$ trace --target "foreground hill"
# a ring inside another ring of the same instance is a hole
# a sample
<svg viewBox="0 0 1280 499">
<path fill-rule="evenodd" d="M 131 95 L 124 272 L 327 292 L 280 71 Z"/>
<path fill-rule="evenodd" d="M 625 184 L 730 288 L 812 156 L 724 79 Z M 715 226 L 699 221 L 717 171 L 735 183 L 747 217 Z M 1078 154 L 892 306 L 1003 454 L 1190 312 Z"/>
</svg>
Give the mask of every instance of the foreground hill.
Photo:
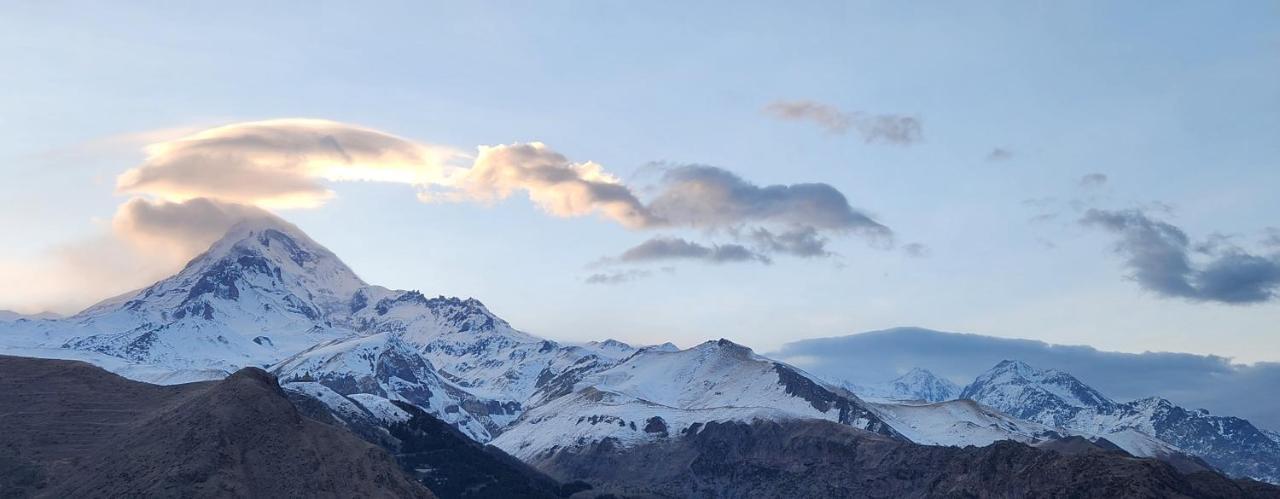
<svg viewBox="0 0 1280 499">
<path fill-rule="evenodd" d="M 81 362 L 0 356 L 0 481 L 0 497 L 435 497 L 431 492 L 405 475 L 384 451 L 343 430 L 301 416 L 269 374 L 259 369 L 242 369 L 222 381 L 160 386 L 131 381 Z"/>
</svg>

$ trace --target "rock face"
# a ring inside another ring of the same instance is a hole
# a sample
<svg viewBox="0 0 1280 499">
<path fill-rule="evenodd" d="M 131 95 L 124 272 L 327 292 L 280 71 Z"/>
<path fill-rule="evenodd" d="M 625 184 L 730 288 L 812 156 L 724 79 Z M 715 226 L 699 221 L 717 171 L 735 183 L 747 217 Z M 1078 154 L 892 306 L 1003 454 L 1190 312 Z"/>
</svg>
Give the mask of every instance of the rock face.
<svg viewBox="0 0 1280 499">
<path fill-rule="evenodd" d="M 1214 416 L 1203 410 L 1187 410 L 1159 397 L 1121 403 L 1112 400 L 1065 372 L 1038 369 L 1018 361 L 1003 361 L 979 377 L 962 391 L 961 398 L 971 399 L 1011 415 L 1084 435 L 1104 438 L 1137 455 L 1164 457 L 1172 453 L 1191 454 L 1232 475 L 1280 483 L 1280 444 L 1245 420 L 1233 417 Z"/>
<path fill-rule="evenodd" d="M 0 357 L 0 438 L 1 481 L 6 497 L 433 497 L 432 493 L 403 473 L 393 460 L 382 450 L 342 430 L 302 416 L 288 400 L 271 375 L 259 369 L 244 369 L 221 381 L 172 386 L 158 386 L 130 381 L 83 363 L 69 361 Z"/>
<path fill-rule="evenodd" d="M 597 491 L 625 495 L 669 497 L 1178 497 L 1215 498 L 1280 497 L 1280 489 L 1249 481 L 1234 481 L 1214 472 L 1183 474 L 1167 464 L 1097 447 L 1094 451 L 1064 453 L 1007 441 L 984 447 L 938 447 L 917 445 L 830 422 L 811 420 L 807 421 L 711 423 L 678 438 L 622 448 L 610 439 L 586 447 L 545 454 L 533 463 L 555 477 L 566 480 L 589 477 L 596 480 Z"/>
</svg>

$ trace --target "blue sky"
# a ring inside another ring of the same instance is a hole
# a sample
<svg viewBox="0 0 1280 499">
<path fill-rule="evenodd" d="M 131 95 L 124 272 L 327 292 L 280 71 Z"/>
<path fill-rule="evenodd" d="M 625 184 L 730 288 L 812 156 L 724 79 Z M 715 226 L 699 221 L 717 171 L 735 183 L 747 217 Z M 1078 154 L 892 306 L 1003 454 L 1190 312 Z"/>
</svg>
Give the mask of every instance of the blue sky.
<svg viewBox="0 0 1280 499">
<path fill-rule="evenodd" d="M 1280 7 L 1270 2 L 1241 2 L 1227 8 L 1205 2 L 813 3 L 802 6 L 759 3 L 643 4 L 618 2 L 407 4 L 300 3 L 192 5 L 24 2 L 8 5 L 0 23 L 0 170 L 8 180 L 0 184 L 0 280 L 29 283 L 35 263 L 108 236 L 113 214 L 130 196 L 115 191 L 116 176 L 145 162 L 141 146 L 213 126 L 277 118 L 318 118 L 367 127 L 415 141 L 475 152 L 475 146 L 540 142 L 576 162 L 594 161 L 646 199 L 666 169 L 692 164 L 720 167 L 758 186 L 824 182 L 843 194 L 851 207 L 893 230 L 893 250 L 853 235 L 831 234 L 826 259 L 775 255 L 771 265 L 677 260 L 633 267 L 651 275 L 616 285 L 586 284 L 594 263 L 660 235 L 712 244 L 734 244 L 730 234 L 693 229 L 633 229 L 594 216 L 551 217 L 520 193 L 492 203 L 422 203 L 409 184 L 334 182 L 334 198 L 319 208 L 276 211 L 337 253 L 369 282 L 433 294 L 475 296 L 519 328 L 557 339 L 695 343 L 724 336 L 768 352 L 787 341 L 908 325 L 1091 346 L 1122 351 L 1168 350 L 1227 355 L 1243 361 L 1280 360 L 1280 302 L 1270 298 L 1243 305 L 1166 292 L 1135 278 L 1124 232 L 1081 224 L 1087 210 L 1132 211 L 1179 228 L 1195 243 L 1223 233 L 1234 249 L 1266 260 L 1276 251 L 1263 243 L 1267 228 L 1280 226 Z M 779 119 L 765 110 L 771 103 L 803 101 L 862 116 L 905 116 L 920 120 L 920 140 L 907 144 L 867 140 L 855 130 L 835 134 L 810 121 Z M 0 309 L 75 308 L 106 289 L 66 289 L 52 278 L 0 292 Z M 1206 269 L 1218 256 L 1192 254 L 1197 269 Z M 902 251 L 911 242 L 929 248 L 923 258 Z M 1080 185 L 1089 174 L 1104 174 L 1106 181 Z"/>
</svg>

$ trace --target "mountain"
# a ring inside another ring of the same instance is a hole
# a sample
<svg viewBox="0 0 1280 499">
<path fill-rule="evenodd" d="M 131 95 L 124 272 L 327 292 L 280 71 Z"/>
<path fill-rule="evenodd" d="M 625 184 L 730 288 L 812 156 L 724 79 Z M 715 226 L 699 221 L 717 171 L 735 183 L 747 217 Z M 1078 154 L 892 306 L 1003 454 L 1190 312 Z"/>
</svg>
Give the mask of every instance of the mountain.
<svg viewBox="0 0 1280 499">
<path fill-rule="evenodd" d="M 354 293 L 366 286 L 344 263 L 295 227 L 272 216 L 240 222 L 209 249 L 188 263 L 179 273 L 140 290 L 103 301 L 71 317 L 55 321 L 41 321 L 11 335 L 11 339 L 25 337 L 28 346 L 57 347 L 97 352 L 142 364 L 159 365 L 175 370 L 183 369 L 232 371 L 245 366 L 266 366 L 321 341 L 349 335 L 347 308 Z"/>
<path fill-rule="evenodd" d="M 844 387 L 864 398 L 886 401 L 909 401 L 940 402 L 954 399 L 959 395 L 960 387 L 950 381 L 935 375 L 931 372 L 921 368 L 913 368 L 908 372 L 886 383 L 868 384 L 843 383 Z"/>
<path fill-rule="evenodd" d="M 581 482 L 562 484 L 495 448 L 480 443 L 454 426 L 409 403 L 384 399 L 369 394 L 340 395 L 321 384 L 312 382 L 296 382 L 286 385 L 290 398 L 303 414 L 313 419 L 346 429 L 388 451 L 406 472 L 428 487 L 441 498 L 550 498 L 567 496 L 591 486 Z"/>
<path fill-rule="evenodd" d="M 952 447 L 920 445 L 824 420 L 751 421 L 712 422 L 668 439 L 653 440 L 628 446 L 611 439 L 533 457 L 530 462 L 559 480 L 593 479 L 598 492 L 645 497 L 1178 497 L 1219 498 L 1277 497 L 1280 489 L 1248 480 L 1233 480 L 1211 471 L 1184 474 L 1159 460 L 1133 458 L 1122 451 L 1066 452 L 1004 441 L 983 447 Z"/>
<path fill-rule="evenodd" d="M 316 381 L 343 395 L 365 394 L 412 403 L 451 423 L 476 440 L 486 443 L 518 418 L 530 402 L 561 394 L 556 383 L 568 383 L 578 375 L 607 367 L 638 350 L 622 343 L 598 346 L 565 346 L 518 331 L 489 311 L 479 300 L 438 297 L 430 299 L 415 291 L 393 291 L 371 286 L 355 293 L 350 306 L 355 335 L 322 343 L 279 362 L 270 368 L 288 384 L 295 381 Z"/>
<path fill-rule="evenodd" d="M 727 340 L 712 341 L 682 351 L 670 343 L 639 348 L 614 339 L 575 345 L 546 340 L 518 330 L 473 298 L 429 297 L 418 291 L 389 289 L 365 283 L 334 255 L 288 223 L 269 217 L 241 222 L 179 273 L 140 290 L 109 299 L 69 318 L 0 322 L 0 352 L 83 360 L 137 379 L 171 383 L 223 378 L 244 367 L 264 367 L 280 380 L 285 395 L 295 405 L 399 456 L 406 444 L 393 433 L 421 413 L 434 419 L 417 426 L 448 425 L 479 445 L 488 443 L 522 459 L 538 463 L 601 445 L 634 448 L 674 441 L 713 423 L 767 421 L 826 420 L 904 441 L 950 446 L 987 445 L 1003 439 L 1037 444 L 1072 435 L 1103 436 L 1135 455 L 1168 458 L 1190 448 L 1199 455 L 1215 454 L 1239 466 L 1215 465 L 1249 476 L 1268 477 L 1265 457 L 1250 440 L 1195 441 L 1200 423 L 1171 422 L 1179 416 L 1157 404 L 1117 404 L 1062 372 L 1035 370 L 1023 363 L 1005 362 L 964 389 L 968 397 L 981 401 L 953 400 L 957 387 L 923 369 L 915 369 L 887 384 L 870 402 L 792 366 L 766 358 Z M 1154 414 L 1118 421 L 1124 406 Z M 1164 414 L 1169 423 L 1153 424 L 1156 413 Z M 1107 423 L 1105 431 L 1078 422 Z"/>
<path fill-rule="evenodd" d="M 1207 411 L 1184 409 L 1163 398 L 1149 398 L 1122 403 L 1115 402 L 1065 372 L 1037 369 L 1018 361 L 1004 361 L 981 375 L 960 394 L 962 398 L 974 400 L 1016 417 L 1081 434 L 1105 438 L 1137 455 L 1155 455 L 1184 452 L 1198 457 L 1234 476 L 1244 476 L 1275 483 L 1280 482 L 1280 444 L 1244 419 L 1211 415 Z"/>
<path fill-rule="evenodd" d="M 0 356 L 0 434 L 0 496 L 16 497 L 434 497 L 432 493 L 403 473 L 387 453 L 347 432 L 302 416 L 266 372 L 251 368 L 239 371 L 221 381 L 162 386 L 131 381 L 81 362 Z"/>
<path fill-rule="evenodd" d="M 529 409 L 516 423 L 491 443 L 522 460 L 536 462 L 552 454 L 588 447 L 607 441 L 612 445 L 626 447 L 678 437 L 713 422 L 812 418 L 832 421 L 895 438 L 903 438 L 853 394 L 820 381 L 795 368 L 754 354 L 749 348 L 721 339 L 684 350 L 644 349 L 614 366 L 580 377 L 570 392 Z"/>
<path fill-rule="evenodd" d="M 1038 370 L 1023 362 L 1006 360 L 979 376 L 961 392 L 960 398 L 975 400 L 1019 418 L 1055 427 L 1063 427 L 1082 413 L 1112 411 L 1117 405 L 1100 393 L 1084 384 L 1068 374 L 1057 370 Z"/>
<path fill-rule="evenodd" d="M 938 377 L 931 372 L 920 368 L 915 368 L 889 383 L 892 393 L 905 399 L 920 400 L 931 402 L 940 402 L 956 398 L 961 388 L 946 379 Z"/>
<path fill-rule="evenodd" d="M 481 441 L 491 438 L 490 429 L 467 410 L 483 404 L 471 394 L 441 378 L 434 366 L 411 345 L 392 333 L 378 333 L 373 335 L 321 343 L 286 359 L 272 367 L 272 372 L 278 376 L 286 388 L 299 390 L 325 401 L 336 400 L 342 403 L 342 396 L 362 394 L 383 399 L 388 403 L 392 399 L 405 401 L 425 409 L 453 424 L 471 437 Z M 326 397 L 328 389 L 339 398 Z M 324 387 L 322 391 L 310 385 Z"/>
</svg>

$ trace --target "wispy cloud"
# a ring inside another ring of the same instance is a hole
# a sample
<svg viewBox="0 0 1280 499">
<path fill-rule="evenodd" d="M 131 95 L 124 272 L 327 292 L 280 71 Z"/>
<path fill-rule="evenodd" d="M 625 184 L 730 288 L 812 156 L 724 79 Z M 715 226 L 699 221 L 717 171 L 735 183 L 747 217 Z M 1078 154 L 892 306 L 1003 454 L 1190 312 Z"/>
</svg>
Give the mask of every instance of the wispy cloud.
<svg viewBox="0 0 1280 499">
<path fill-rule="evenodd" d="M 986 161 L 991 162 L 997 162 L 1009 160 L 1013 158 L 1013 151 L 998 147 L 992 149 L 985 157 Z"/>
<path fill-rule="evenodd" d="M 648 277 L 652 275 L 651 271 L 640 269 L 630 269 L 621 271 L 595 273 L 588 276 L 583 282 L 589 284 L 616 285 Z"/>
<path fill-rule="evenodd" d="M 623 252 L 615 260 L 624 263 L 636 263 L 678 260 L 690 260 L 711 263 L 756 262 L 767 264 L 771 263 L 771 258 L 739 244 L 719 244 L 705 245 L 675 237 L 663 237 L 659 236 L 648 240 Z"/>
<path fill-rule="evenodd" d="M 844 134 L 851 131 L 857 133 L 868 143 L 881 142 L 898 145 L 909 145 L 922 140 L 922 126 L 919 118 L 912 116 L 889 114 L 872 114 L 856 111 L 845 111 L 830 105 L 806 100 L 797 101 L 776 101 L 765 106 L 764 113 L 778 119 L 793 121 L 805 121 L 815 124 L 832 134 Z"/>
<path fill-rule="evenodd" d="M 1078 182 L 1079 186 L 1086 189 L 1092 189 L 1104 186 L 1108 181 L 1108 176 L 1102 173 L 1090 173 L 1081 177 Z"/>
</svg>

